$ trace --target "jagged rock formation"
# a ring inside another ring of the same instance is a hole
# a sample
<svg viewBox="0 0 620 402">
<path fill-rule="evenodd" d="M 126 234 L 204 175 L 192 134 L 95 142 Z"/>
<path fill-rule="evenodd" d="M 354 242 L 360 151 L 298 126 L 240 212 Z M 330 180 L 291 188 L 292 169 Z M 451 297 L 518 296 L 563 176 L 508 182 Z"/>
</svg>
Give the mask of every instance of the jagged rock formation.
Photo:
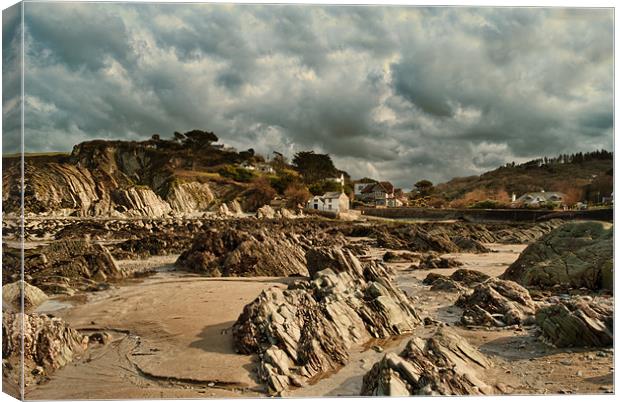
<svg viewBox="0 0 620 402">
<path fill-rule="evenodd" d="M 536 321 L 545 337 L 558 347 L 597 346 L 613 346 L 613 300 L 600 298 L 581 297 L 573 299 L 566 300 L 541 308 L 536 314 Z"/>
<path fill-rule="evenodd" d="M 471 294 L 462 294 L 454 305 L 464 309 L 461 320 L 464 325 L 495 326 L 502 327 L 508 325 L 516 325 L 533 323 L 536 306 L 526 289 L 514 282 L 495 278 L 492 278 L 475 286 Z"/>
<path fill-rule="evenodd" d="M 307 264 L 312 280 L 295 282 L 286 289 L 272 288 L 264 292 L 254 301 L 245 307 L 233 328 L 234 343 L 239 352 L 247 354 L 257 353 L 260 358 L 259 377 L 267 384 L 270 393 L 275 394 L 318 375 L 338 368 L 348 362 L 348 348 L 354 344 L 360 344 L 372 338 L 382 338 L 410 332 L 420 321 L 408 297 L 394 285 L 384 267 L 375 261 L 361 263 L 350 251 L 340 248 L 310 249 L 307 254 Z"/>
<path fill-rule="evenodd" d="M 27 283 L 27 282 L 20 280 L 3 286 L 2 287 L 2 291 L 3 311 L 7 311 L 16 312 L 21 311 L 21 299 L 23 293 L 24 305 L 24 310 L 29 311 L 35 308 L 46 300 L 48 299 L 47 295 L 40 289 Z"/>
<path fill-rule="evenodd" d="M 426 339 L 415 337 L 410 340 L 404 350 L 398 355 L 394 353 L 388 353 L 364 376 L 361 392 L 361 396 L 402 396 L 425 395 L 468 395 L 493 394 L 493 388 L 481 379 L 485 377 L 479 371 L 492 366 L 491 362 L 482 354 L 454 332 L 445 327 L 440 327 L 430 338 Z"/>
<path fill-rule="evenodd" d="M 181 182 L 175 181 L 166 192 L 165 198 L 172 210 L 178 213 L 190 213 L 194 212 L 205 211 L 209 209 L 215 199 L 215 197 L 209 185 L 205 183 L 195 182 Z"/>
<path fill-rule="evenodd" d="M 116 189 L 111 192 L 112 199 L 116 205 L 116 211 L 127 216 L 147 216 L 155 218 L 168 215 L 172 210 L 169 204 L 156 195 L 150 188 L 143 186 L 138 187 L 132 187 L 125 189 Z"/>
<path fill-rule="evenodd" d="M 459 222 L 447 224 L 441 223 L 395 224 L 376 224 L 364 226 L 354 226 L 345 231 L 346 235 L 357 237 L 369 237 L 375 239 L 376 246 L 397 250 L 407 250 L 419 252 L 425 252 L 432 251 L 440 253 L 469 252 L 476 253 L 491 252 L 483 243 L 493 243 L 516 244 L 531 243 L 561 224 L 561 221 L 554 220 L 535 224 L 503 224 L 497 223 L 481 224 L 463 223 Z"/>
<path fill-rule="evenodd" d="M 32 284 L 40 288 L 47 293 L 72 293 L 73 289 L 88 290 L 97 289 L 97 283 L 126 277 L 126 273 L 119 268 L 109 252 L 104 246 L 84 240 L 62 240 L 34 249 L 25 249 L 24 266 L 24 274 Z M 3 281 L 17 280 L 20 276 L 20 249 L 8 249 L 3 252 Z"/>
<path fill-rule="evenodd" d="M 189 249 L 181 254 L 176 264 L 179 267 L 211 276 L 287 276 L 294 275 L 307 276 L 308 272 L 305 263 L 305 252 L 299 239 L 279 231 L 270 232 L 264 229 L 248 232 L 236 229 L 221 230 L 209 230 L 198 237 Z"/>
<path fill-rule="evenodd" d="M 193 170 L 194 158 L 190 157 L 191 150 L 170 148 L 170 144 L 153 142 L 103 141 L 95 140 L 76 145 L 70 155 L 60 155 L 26 156 L 24 172 L 24 198 L 27 214 L 55 216 L 117 216 L 121 214 L 127 217 L 145 216 L 153 217 L 204 212 L 209 210 L 218 196 L 220 201 L 226 201 L 245 191 L 245 187 L 230 183 L 220 183 L 206 180 Z M 3 183 L 3 212 L 8 213 L 18 213 L 20 205 L 20 167 L 18 158 L 4 158 Z M 200 160 L 212 158 L 214 163 L 223 158 L 220 151 L 210 150 Z M 231 155 L 231 164 L 239 155 Z"/>
<path fill-rule="evenodd" d="M 613 289 L 613 226 L 602 222 L 571 222 L 559 227 L 526 248 L 515 262 L 502 274 L 501 278 L 515 281 L 527 287 L 535 287 L 549 288 L 557 285 L 576 288 L 585 287 L 592 290 Z"/>
<path fill-rule="evenodd" d="M 71 362 L 85 350 L 88 344 L 88 339 L 69 327 L 63 320 L 59 318 L 36 314 L 11 313 L 3 312 L 2 338 L 3 376 L 16 384 L 20 381 L 21 371 L 20 367 L 22 343 L 21 336 L 23 327 L 23 338 L 25 387 L 29 385 L 39 377 L 47 375 Z"/>
</svg>

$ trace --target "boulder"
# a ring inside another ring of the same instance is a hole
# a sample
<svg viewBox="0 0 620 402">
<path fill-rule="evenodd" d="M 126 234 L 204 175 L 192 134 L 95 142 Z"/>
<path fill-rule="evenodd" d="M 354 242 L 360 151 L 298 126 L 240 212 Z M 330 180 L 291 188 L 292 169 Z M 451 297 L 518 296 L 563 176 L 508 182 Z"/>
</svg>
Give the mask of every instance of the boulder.
<svg viewBox="0 0 620 402">
<path fill-rule="evenodd" d="M 24 385 L 27 386 L 38 380 L 40 375 L 47 375 L 69 363 L 77 357 L 88 347 L 88 337 L 83 336 L 71 328 L 60 318 L 36 314 L 11 313 L 3 312 L 2 338 L 3 356 L 3 376 L 17 383 L 21 374 L 22 344 L 21 339 L 23 327 L 23 358 L 25 381 Z"/>
<path fill-rule="evenodd" d="M 458 282 L 463 285 L 468 286 L 472 286 L 484 282 L 490 278 L 490 276 L 486 274 L 479 271 L 461 268 L 453 272 L 450 276 L 451 279 Z"/>
<path fill-rule="evenodd" d="M 265 205 L 257 209 L 256 217 L 259 219 L 273 219 L 276 217 L 276 213 L 274 209 L 269 205 Z"/>
<path fill-rule="evenodd" d="M 399 262 L 409 262 L 418 260 L 418 256 L 412 253 L 396 253 L 391 251 L 387 251 L 383 256 L 383 261 L 386 262 L 394 263 Z"/>
<path fill-rule="evenodd" d="M 613 289 L 613 225 L 601 222 L 570 222 L 555 229 L 527 247 L 513 264 L 502 274 L 501 278 L 515 281 L 526 287 L 550 288 L 558 285 L 565 287 L 580 288 L 584 287 L 592 290 Z"/>
<path fill-rule="evenodd" d="M 613 346 L 613 301 L 609 299 L 585 297 L 580 297 L 566 300 L 541 308 L 536 314 L 536 321 L 545 337 L 556 346 L 565 347 L 594 346 L 592 347 Z"/>
<path fill-rule="evenodd" d="M 526 289 L 514 282 L 495 278 L 492 278 L 475 286 L 471 294 L 464 294 L 460 296 L 455 305 L 463 309 L 461 321 L 464 325 L 495 326 L 501 327 L 511 325 L 529 324 L 533 323 L 536 306 Z"/>
<path fill-rule="evenodd" d="M 373 338 L 384 338 L 411 332 L 420 321 L 409 298 L 391 281 L 390 276 L 383 266 L 375 261 L 361 263 L 349 250 L 340 248 L 320 248 L 307 251 L 307 264 L 311 277 L 310 281 L 298 281 L 283 289 L 275 287 L 261 293 L 258 298 L 244 308 L 243 312 L 233 327 L 234 344 L 239 352 L 247 354 L 257 353 L 260 359 L 259 376 L 273 394 L 280 393 L 291 385 L 299 384 L 320 374 L 337 369 L 346 363 L 349 357 L 349 348 L 354 344 L 362 344 Z"/>
<path fill-rule="evenodd" d="M 464 265 L 460 262 L 452 258 L 447 258 L 439 256 L 433 253 L 429 253 L 421 258 L 420 262 L 417 266 L 412 264 L 411 269 L 425 269 L 452 268 Z"/>
<path fill-rule="evenodd" d="M 40 289 L 27 283 L 27 282 L 20 280 L 15 282 L 2 286 L 2 292 L 3 310 L 6 311 L 16 312 L 21 311 L 21 299 L 23 293 L 24 307 L 25 311 L 30 311 L 48 299 L 47 295 Z"/>
<path fill-rule="evenodd" d="M 456 281 L 448 278 L 437 278 L 432 284 L 430 290 L 435 291 L 461 292 L 463 292 L 467 289 Z"/>
<path fill-rule="evenodd" d="M 388 353 L 364 375 L 361 392 L 361 396 L 403 396 L 426 395 L 469 395 L 492 394 L 494 389 L 483 381 L 484 375 L 481 371 L 492 366 L 489 360 L 460 336 L 446 327 L 440 327 L 430 338 L 426 339 L 415 337 L 410 340 L 405 348 L 400 354 Z"/>
</svg>

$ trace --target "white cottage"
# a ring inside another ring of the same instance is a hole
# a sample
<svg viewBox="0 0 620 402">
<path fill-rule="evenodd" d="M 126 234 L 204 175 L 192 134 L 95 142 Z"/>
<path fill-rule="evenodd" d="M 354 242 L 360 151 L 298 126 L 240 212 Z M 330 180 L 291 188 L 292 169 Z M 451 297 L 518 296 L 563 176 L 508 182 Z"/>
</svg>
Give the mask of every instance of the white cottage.
<svg viewBox="0 0 620 402">
<path fill-rule="evenodd" d="M 337 213 L 347 211 L 349 210 L 349 199 L 347 195 L 343 193 L 339 192 L 328 192 L 320 196 L 315 196 L 308 201 L 306 205 L 306 209 L 322 211 L 331 212 Z"/>
</svg>

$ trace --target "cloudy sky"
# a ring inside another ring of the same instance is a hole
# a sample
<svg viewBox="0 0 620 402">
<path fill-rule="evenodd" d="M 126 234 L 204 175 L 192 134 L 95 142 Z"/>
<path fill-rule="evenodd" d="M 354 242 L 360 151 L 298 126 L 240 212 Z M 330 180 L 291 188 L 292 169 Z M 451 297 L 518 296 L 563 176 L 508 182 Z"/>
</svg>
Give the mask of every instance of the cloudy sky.
<svg viewBox="0 0 620 402">
<path fill-rule="evenodd" d="M 200 128 L 213 131 L 227 144 L 268 154 L 276 150 L 291 156 L 297 151 L 310 149 L 331 154 L 337 165 L 357 178 L 367 176 L 390 180 L 406 188 L 422 177 L 438 182 L 457 176 L 477 174 L 511 161 L 522 161 L 545 155 L 613 147 L 613 11 L 609 9 L 355 7 L 167 4 L 73 4 L 25 3 L 26 151 L 69 151 L 75 143 L 93 138 L 144 139 L 156 132 L 167 138 L 174 132 Z M 3 109 L 5 120 L 4 152 L 17 152 L 20 143 L 10 136 L 10 116 L 17 116 L 16 86 L 6 85 L 17 72 L 5 67 Z M 17 66 L 17 58 L 5 50 L 20 47 L 9 13 L 4 13 L 4 66 Z"/>
</svg>

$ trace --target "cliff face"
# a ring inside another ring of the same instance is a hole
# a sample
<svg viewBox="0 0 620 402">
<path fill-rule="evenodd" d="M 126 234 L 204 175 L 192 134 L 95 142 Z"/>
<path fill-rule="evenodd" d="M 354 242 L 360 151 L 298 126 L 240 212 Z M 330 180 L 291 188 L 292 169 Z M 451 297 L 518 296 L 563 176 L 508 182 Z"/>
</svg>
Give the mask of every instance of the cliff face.
<svg viewBox="0 0 620 402">
<path fill-rule="evenodd" d="M 94 216 L 161 217 L 171 214 L 187 214 L 207 211 L 220 201 L 214 195 L 213 184 L 185 178 L 181 180 L 174 175 L 179 162 L 163 151 L 142 143 L 94 141 L 76 145 L 70 156 L 26 156 L 24 170 L 25 213 L 56 216 Z M 20 214 L 20 169 L 19 158 L 4 158 L 3 185 L 3 213 Z M 232 185 L 229 190 L 234 194 L 240 190 Z"/>
</svg>

